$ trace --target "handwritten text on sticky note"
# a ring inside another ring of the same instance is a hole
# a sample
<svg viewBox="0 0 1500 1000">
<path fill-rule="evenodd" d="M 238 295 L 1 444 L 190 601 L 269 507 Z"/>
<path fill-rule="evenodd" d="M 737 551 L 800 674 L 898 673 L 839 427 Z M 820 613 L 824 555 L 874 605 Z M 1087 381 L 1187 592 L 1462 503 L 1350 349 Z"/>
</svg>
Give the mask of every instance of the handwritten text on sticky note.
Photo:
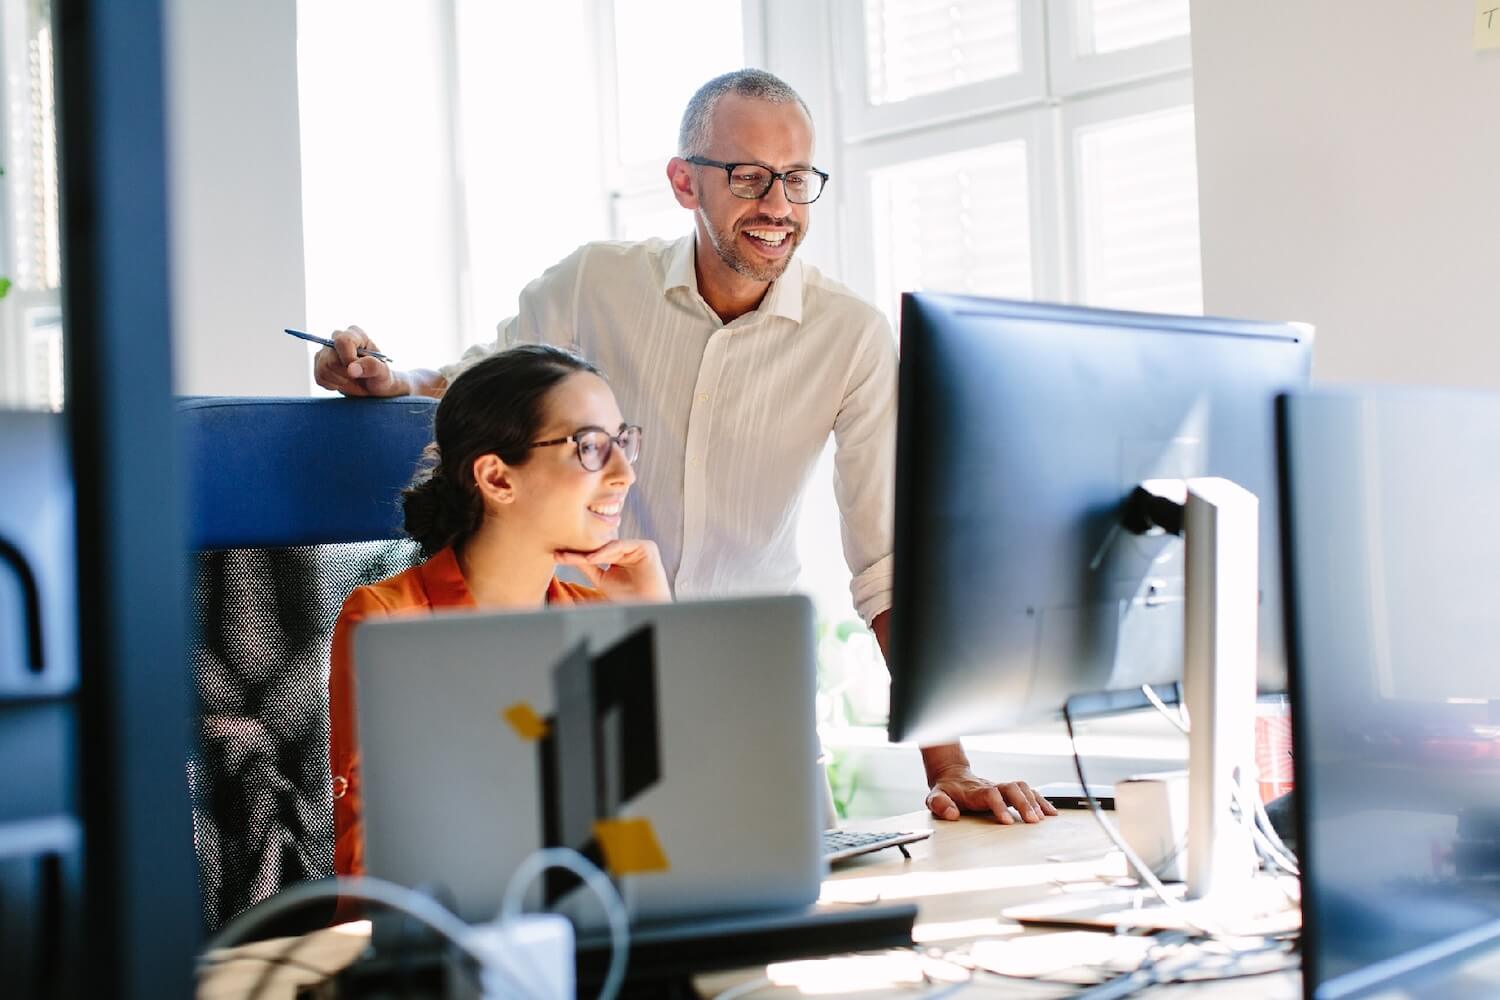
<svg viewBox="0 0 1500 1000">
<path fill-rule="evenodd" d="M 1475 35 L 1475 49 L 1500 48 L 1500 0 L 1476 0 Z"/>
</svg>

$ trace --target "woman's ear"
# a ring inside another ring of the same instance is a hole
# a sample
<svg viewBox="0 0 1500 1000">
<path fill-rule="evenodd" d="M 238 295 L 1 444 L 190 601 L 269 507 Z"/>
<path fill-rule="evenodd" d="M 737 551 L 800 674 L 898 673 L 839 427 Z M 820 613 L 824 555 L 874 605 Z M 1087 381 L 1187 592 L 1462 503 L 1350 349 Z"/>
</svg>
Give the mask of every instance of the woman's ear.
<svg viewBox="0 0 1500 1000">
<path fill-rule="evenodd" d="M 489 453 L 475 459 L 472 468 L 473 478 L 486 507 L 492 504 L 509 504 L 515 500 L 515 487 L 511 468 L 497 455 Z"/>
</svg>

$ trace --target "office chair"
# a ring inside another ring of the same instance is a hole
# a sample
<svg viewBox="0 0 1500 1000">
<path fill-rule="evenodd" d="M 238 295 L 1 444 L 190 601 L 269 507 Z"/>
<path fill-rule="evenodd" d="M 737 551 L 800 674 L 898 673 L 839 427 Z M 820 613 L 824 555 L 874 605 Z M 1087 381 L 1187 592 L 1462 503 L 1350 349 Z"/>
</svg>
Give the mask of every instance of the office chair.
<svg viewBox="0 0 1500 1000">
<path fill-rule="evenodd" d="M 180 400 L 177 408 L 187 461 L 189 541 L 194 553 L 190 654 L 197 699 L 196 746 L 188 768 L 205 919 L 211 929 L 292 882 L 331 876 L 333 860 L 332 796 L 328 759 L 327 669 L 332 628 L 343 600 L 354 587 L 392 575 L 421 561 L 418 547 L 401 534 L 400 490 L 408 483 L 432 434 L 435 401 L 424 399 L 374 400 L 204 397 Z"/>
</svg>

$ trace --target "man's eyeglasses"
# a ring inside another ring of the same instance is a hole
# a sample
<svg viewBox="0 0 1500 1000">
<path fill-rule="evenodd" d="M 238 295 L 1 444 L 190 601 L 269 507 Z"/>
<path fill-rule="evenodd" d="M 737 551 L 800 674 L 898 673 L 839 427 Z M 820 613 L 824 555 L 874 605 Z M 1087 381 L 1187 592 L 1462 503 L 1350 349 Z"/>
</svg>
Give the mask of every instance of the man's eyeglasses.
<svg viewBox="0 0 1500 1000">
<path fill-rule="evenodd" d="M 629 464 L 634 465 L 639 456 L 643 431 L 641 427 L 627 424 L 616 436 L 599 427 L 584 427 L 565 437 L 532 443 L 531 447 L 536 448 L 575 443 L 578 460 L 586 471 L 595 472 L 601 471 L 608 463 L 613 447 L 618 446 Z"/>
<path fill-rule="evenodd" d="M 758 163 L 726 163 L 699 156 L 686 157 L 686 162 L 701 166 L 722 168 L 726 172 L 730 192 L 739 198 L 757 200 L 766 196 L 777 179 L 781 179 L 787 200 L 796 204 L 810 204 L 818 199 L 830 175 L 814 168 L 800 168 L 778 173 Z"/>
</svg>

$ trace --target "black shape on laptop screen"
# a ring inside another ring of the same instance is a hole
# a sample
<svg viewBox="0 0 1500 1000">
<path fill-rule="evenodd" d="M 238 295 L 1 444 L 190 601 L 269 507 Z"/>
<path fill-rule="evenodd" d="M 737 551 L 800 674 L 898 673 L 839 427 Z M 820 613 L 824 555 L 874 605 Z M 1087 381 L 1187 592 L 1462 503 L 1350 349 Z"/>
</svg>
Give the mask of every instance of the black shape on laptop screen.
<svg viewBox="0 0 1500 1000">
<path fill-rule="evenodd" d="M 1445 974 L 1459 959 L 1500 941 L 1500 526 L 1500 396 L 1438 391 L 1323 389 L 1292 394 L 1279 402 L 1288 621 L 1308 997 L 1354 997 L 1404 977 Z"/>
<path fill-rule="evenodd" d="M 589 653 L 587 643 L 579 643 L 554 666 L 552 678 L 556 702 L 554 713 L 546 718 L 546 734 L 537 742 L 542 796 L 542 843 L 544 847 L 571 847 L 597 866 L 605 867 L 606 857 L 594 829 L 597 821 L 615 818 L 623 807 L 655 785 L 662 777 L 655 635 L 652 627 L 644 625 L 595 656 Z M 544 873 L 545 899 L 550 906 L 582 883 L 571 871 L 554 868 Z"/>
</svg>

